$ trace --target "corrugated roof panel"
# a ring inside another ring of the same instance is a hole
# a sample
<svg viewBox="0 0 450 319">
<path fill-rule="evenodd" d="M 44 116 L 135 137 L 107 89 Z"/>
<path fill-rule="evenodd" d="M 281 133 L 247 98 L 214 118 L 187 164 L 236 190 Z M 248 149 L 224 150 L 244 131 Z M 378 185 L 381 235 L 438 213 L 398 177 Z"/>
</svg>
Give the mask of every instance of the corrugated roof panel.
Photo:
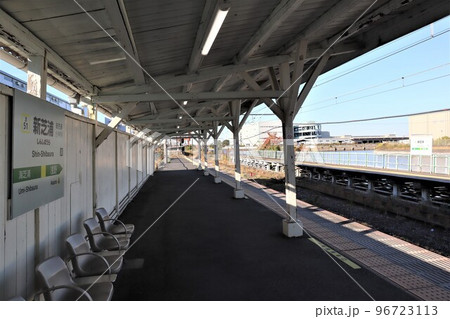
<svg viewBox="0 0 450 319">
<path fill-rule="evenodd" d="M 272 55 L 278 52 L 279 49 L 289 41 L 295 38 L 297 34 L 298 34 L 304 30 L 320 16 L 324 14 L 330 7 L 335 5 L 339 0 L 310 0 L 306 1 L 290 15 L 286 19 L 268 39 L 260 49 L 255 54 L 255 56 Z"/>
<path fill-rule="evenodd" d="M 82 10 L 76 4 L 74 1 L 66 1 L 44 0 L 35 1 L 23 0 L 0 0 L 0 7 L 6 11 L 17 20 L 21 22 L 25 22 L 42 20 L 64 16 L 68 16 L 82 12 Z M 89 12 L 104 9 L 104 5 L 101 1 L 81 0 L 77 0 L 78 3 Z"/>
<path fill-rule="evenodd" d="M 141 65 L 153 76 L 186 74 L 205 5 L 209 0 L 124 0 L 126 12 L 118 13 L 115 1 L 78 0 L 111 35 L 129 44 L 127 32 L 131 32 L 135 42 Z M 50 47 L 89 81 L 101 89 L 107 86 L 125 90 L 136 79 L 142 84 L 142 73 L 132 74 L 137 69 L 125 61 L 107 62 L 93 65 L 92 62 L 125 57 L 125 53 L 72 1 L 50 0 L 31 1 L 27 0 L 0 0 L 0 7 L 10 14 Z M 334 7 L 342 7 L 340 14 L 318 26 L 310 35 L 310 42 L 316 49 L 326 40 L 340 33 L 358 17 L 373 0 L 306 0 L 285 19 L 251 57 L 269 57 L 281 52 L 285 46 Z M 385 7 L 387 13 L 370 20 L 357 34 L 358 44 L 362 43 L 361 48 L 349 54 L 332 57 L 324 70 L 330 69 L 380 45 L 448 14 L 448 6 L 444 0 L 429 1 L 417 0 L 403 3 L 401 8 Z M 209 71 L 204 69 L 211 66 L 213 71 L 221 66 L 237 63 L 233 60 L 264 24 L 282 0 L 230 0 L 231 9 L 209 53 L 198 67 L 203 73 Z M 230 91 L 239 88 L 247 89 L 242 79 L 234 74 L 232 78 L 223 85 L 222 91 Z M 191 92 L 211 91 L 219 78 L 192 84 Z M 157 108 L 163 113 L 177 106 L 173 102 L 158 102 Z M 387 0 L 379 0 L 371 11 L 387 3 L 396 4 Z M 172 92 L 181 92 L 184 83 L 180 83 Z M 268 77 L 265 72 L 255 80 L 260 82 Z M 131 31 L 127 29 L 123 20 L 127 15 Z M 145 112 L 148 105 L 143 104 L 136 110 Z M 355 45 L 355 37 L 345 40 Z M 260 71 L 249 73 L 255 77 Z"/>
<path fill-rule="evenodd" d="M 179 71 L 185 71 L 188 64 L 203 10 L 204 1 L 171 1 L 159 2 L 138 0 L 126 1 L 126 6 L 141 62 L 148 72 L 153 75 L 157 75 Z"/>
</svg>

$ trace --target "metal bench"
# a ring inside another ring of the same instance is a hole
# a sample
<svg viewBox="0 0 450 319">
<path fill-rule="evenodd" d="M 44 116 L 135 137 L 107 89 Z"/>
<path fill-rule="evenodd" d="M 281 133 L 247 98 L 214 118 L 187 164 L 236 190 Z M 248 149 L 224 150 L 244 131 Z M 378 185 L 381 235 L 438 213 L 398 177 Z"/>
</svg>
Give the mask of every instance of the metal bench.
<svg viewBox="0 0 450 319">
<path fill-rule="evenodd" d="M 76 278 L 85 278 L 88 280 L 92 277 L 96 280 L 98 280 L 98 276 L 102 275 L 102 281 L 115 281 L 117 274 L 121 269 L 123 264 L 123 257 L 119 255 L 105 256 L 92 252 L 88 243 L 85 239 L 82 234 L 78 233 L 70 236 L 66 239 L 66 245 L 69 255 L 69 259 L 73 269 L 73 273 Z"/>
<path fill-rule="evenodd" d="M 56 256 L 48 259 L 39 264 L 36 268 L 36 275 L 39 287 L 41 290 L 36 293 L 35 297 L 42 294 L 46 301 L 74 301 L 78 300 L 101 301 L 107 301 L 111 300 L 113 293 L 113 286 L 111 282 L 105 282 L 86 285 L 77 285 L 71 278 L 69 270 L 63 260 L 60 257 Z"/>
<path fill-rule="evenodd" d="M 125 235 L 130 238 L 134 231 L 135 227 L 133 224 L 124 224 L 121 220 L 111 218 L 105 208 L 101 207 L 95 210 L 96 215 L 102 231 L 110 233 L 114 235 Z"/>
<path fill-rule="evenodd" d="M 93 218 L 89 218 L 82 223 L 86 231 L 89 242 L 91 248 L 93 252 L 110 251 L 118 251 L 120 253 L 128 248 L 130 243 L 129 239 L 125 238 L 119 238 L 112 234 L 108 232 L 103 232 L 98 222 Z"/>
</svg>

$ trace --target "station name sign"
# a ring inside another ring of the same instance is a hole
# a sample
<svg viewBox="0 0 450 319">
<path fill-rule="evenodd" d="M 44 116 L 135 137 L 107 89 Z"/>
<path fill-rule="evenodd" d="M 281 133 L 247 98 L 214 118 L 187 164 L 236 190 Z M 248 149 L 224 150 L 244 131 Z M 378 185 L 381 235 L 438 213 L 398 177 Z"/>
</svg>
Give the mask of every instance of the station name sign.
<svg viewBox="0 0 450 319">
<path fill-rule="evenodd" d="M 65 114 L 64 110 L 46 101 L 15 89 L 13 104 L 13 136 L 11 188 L 11 219 L 64 196 L 64 174 Z"/>
<path fill-rule="evenodd" d="M 410 140 L 410 154 L 413 155 L 419 155 L 430 156 L 432 155 L 433 137 L 432 135 L 411 135 Z"/>
</svg>

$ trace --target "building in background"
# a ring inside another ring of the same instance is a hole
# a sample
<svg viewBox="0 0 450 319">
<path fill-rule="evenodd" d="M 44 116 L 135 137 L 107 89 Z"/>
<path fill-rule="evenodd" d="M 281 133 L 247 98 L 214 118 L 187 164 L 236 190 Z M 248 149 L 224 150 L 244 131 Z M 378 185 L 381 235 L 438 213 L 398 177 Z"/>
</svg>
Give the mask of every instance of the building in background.
<svg viewBox="0 0 450 319">
<path fill-rule="evenodd" d="M 432 135 L 434 140 L 445 136 L 450 137 L 450 110 L 438 112 L 419 115 L 409 116 L 409 136 L 418 134 L 425 135 Z"/>
<path fill-rule="evenodd" d="M 280 120 L 273 121 L 266 121 L 262 122 L 246 123 L 243 127 L 240 133 L 240 137 L 242 144 L 249 147 L 258 146 L 262 144 L 269 136 L 269 132 L 272 136 L 276 136 L 282 138 L 282 126 Z M 299 143 L 316 139 L 330 136 L 329 132 L 325 132 L 321 130 L 321 124 L 313 123 L 294 123 L 294 138 L 297 143 Z"/>
<path fill-rule="evenodd" d="M 326 131 L 322 131 L 321 124 L 315 123 L 311 122 L 313 123 L 299 124 L 294 124 L 294 137 L 296 141 L 300 143 L 318 139 L 323 138 L 328 138 L 330 137 L 330 133 Z"/>
</svg>

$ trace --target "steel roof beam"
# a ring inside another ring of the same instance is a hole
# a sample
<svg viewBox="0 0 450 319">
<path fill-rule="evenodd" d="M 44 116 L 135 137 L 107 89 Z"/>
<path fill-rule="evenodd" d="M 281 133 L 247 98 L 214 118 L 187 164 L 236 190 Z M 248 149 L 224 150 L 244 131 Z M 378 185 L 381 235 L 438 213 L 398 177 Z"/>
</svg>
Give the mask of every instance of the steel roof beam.
<svg viewBox="0 0 450 319">
<path fill-rule="evenodd" d="M 314 35 L 318 31 L 322 28 L 327 25 L 333 24 L 336 20 L 340 19 L 347 14 L 349 9 L 359 5 L 363 2 L 367 3 L 367 7 L 373 3 L 373 0 L 347 0 L 345 1 L 340 1 L 331 9 L 326 12 L 316 20 L 312 23 L 305 29 L 296 35 L 293 40 L 290 41 L 286 44 L 283 47 L 279 52 L 287 52 L 289 53 L 293 51 L 299 41 L 304 40 L 308 41 L 310 37 Z"/>
<path fill-rule="evenodd" d="M 133 102 L 139 102 L 150 101 L 154 102 L 161 101 L 171 101 L 174 99 L 178 101 L 215 100 L 223 100 L 246 99 L 275 98 L 281 95 L 283 91 L 228 91 L 224 92 L 211 92 L 189 93 L 172 93 L 169 95 L 164 93 L 146 94 L 118 95 L 100 95 L 92 97 L 92 102 L 99 104 Z"/>
<path fill-rule="evenodd" d="M 139 64 L 140 61 L 128 18 L 123 1 L 124 0 L 103 0 L 102 2 L 115 30 L 117 39 L 121 45 L 123 50 L 127 51 L 126 58 L 126 63 L 129 70 L 131 71 L 135 84 L 145 84 L 145 76 Z"/>
<path fill-rule="evenodd" d="M 167 90 L 183 86 L 189 83 L 194 83 L 212 80 L 226 76 L 231 76 L 238 73 L 264 69 L 288 62 L 294 62 L 294 56 L 288 55 L 276 55 L 278 56 L 267 57 L 254 59 L 242 64 L 210 67 L 201 69 L 194 73 L 190 74 L 168 74 L 160 76 L 154 78 L 159 84 Z M 132 94 L 153 92 L 155 90 L 161 90 L 155 85 L 146 84 L 144 85 L 131 86 L 120 88 L 116 86 L 110 88 L 108 87 L 102 88 L 102 93 L 113 93 Z M 331 55 L 337 55 L 349 53 L 361 49 L 360 45 L 355 43 L 348 43 L 337 46 L 331 50 Z M 316 46 L 315 48 L 308 49 L 306 61 L 314 60 L 321 56 L 324 49 Z M 218 91 L 215 87 L 213 91 Z"/>
<path fill-rule="evenodd" d="M 94 94 L 95 90 L 93 85 L 68 63 L 62 58 L 51 48 L 39 39 L 19 22 L 14 19 L 0 8 L 0 39 L 17 52 L 28 58 L 33 55 L 43 56 L 46 55 L 48 63 L 53 65 L 57 68 L 75 83 L 70 83 L 63 77 L 57 77 L 57 74 L 52 74 L 65 84 L 67 84 L 70 88 L 83 95 L 87 95 Z"/>
<path fill-rule="evenodd" d="M 214 11 L 219 2 L 218 0 L 212 0 L 210 1 L 205 1 L 205 4 L 195 39 L 194 45 L 190 57 L 188 67 L 188 74 L 196 72 L 199 68 L 202 62 L 204 57 L 201 53 L 202 48 L 202 44 L 208 30 L 208 26 L 210 25 L 211 21 L 214 17 Z M 183 91 L 188 91 L 192 88 L 192 83 L 186 83 Z"/>
<path fill-rule="evenodd" d="M 138 117 L 129 117 L 128 119 L 129 121 L 136 120 L 143 120 L 147 119 L 151 120 L 156 119 L 162 119 L 170 117 L 176 115 L 180 115 L 183 117 L 188 115 L 182 110 L 178 107 L 174 109 L 170 109 L 164 110 L 163 108 L 159 114 L 146 115 Z M 211 107 L 219 103 L 203 102 L 192 106 L 184 106 L 184 109 L 189 113 L 205 107 Z"/>
<path fill-rule="evenodd" d="M 233 118 L 229 117 L 194 117 L 192 118 L 187 116 L 181 119 L 162 119 L 144 120 L 140 119 L 129 121 L 129 123 L 134 124 L 150 124 L 154 123 L 156 124 L 173 123 L 177 123 L 182 124 L 186 122 L 193 122 L 194 120 L 198 122 L 210 121 L 221 120 L 230 120 Z"/>
<path fill-rule="evenodd" d="M 236 56 L 234 60 L 238 63 L 245 61 L 256 51 L 257 51 L 279 26 L 283 23 L 285 19 L 289 17 L 291 13 L 295 11 L 305 0 L 282 0 L 273 11 L 261 26 L 258 30 Z"/>
<path fill-rule="evenodd" d="M 240 52 L 235 56 L 234 61 L 235 64 L 239 64 L 247 60 L 255 51 L 259 49 L 270 36 L 289 15 L 305 1 L 303 0 L 282 0 L 272 12 L 256 33 L 252 37 Z M 217 81 L 214 87 L 214 91 L 219 91 L 231 77 L 227 76 L 223 77 Z"/>
</svg>

